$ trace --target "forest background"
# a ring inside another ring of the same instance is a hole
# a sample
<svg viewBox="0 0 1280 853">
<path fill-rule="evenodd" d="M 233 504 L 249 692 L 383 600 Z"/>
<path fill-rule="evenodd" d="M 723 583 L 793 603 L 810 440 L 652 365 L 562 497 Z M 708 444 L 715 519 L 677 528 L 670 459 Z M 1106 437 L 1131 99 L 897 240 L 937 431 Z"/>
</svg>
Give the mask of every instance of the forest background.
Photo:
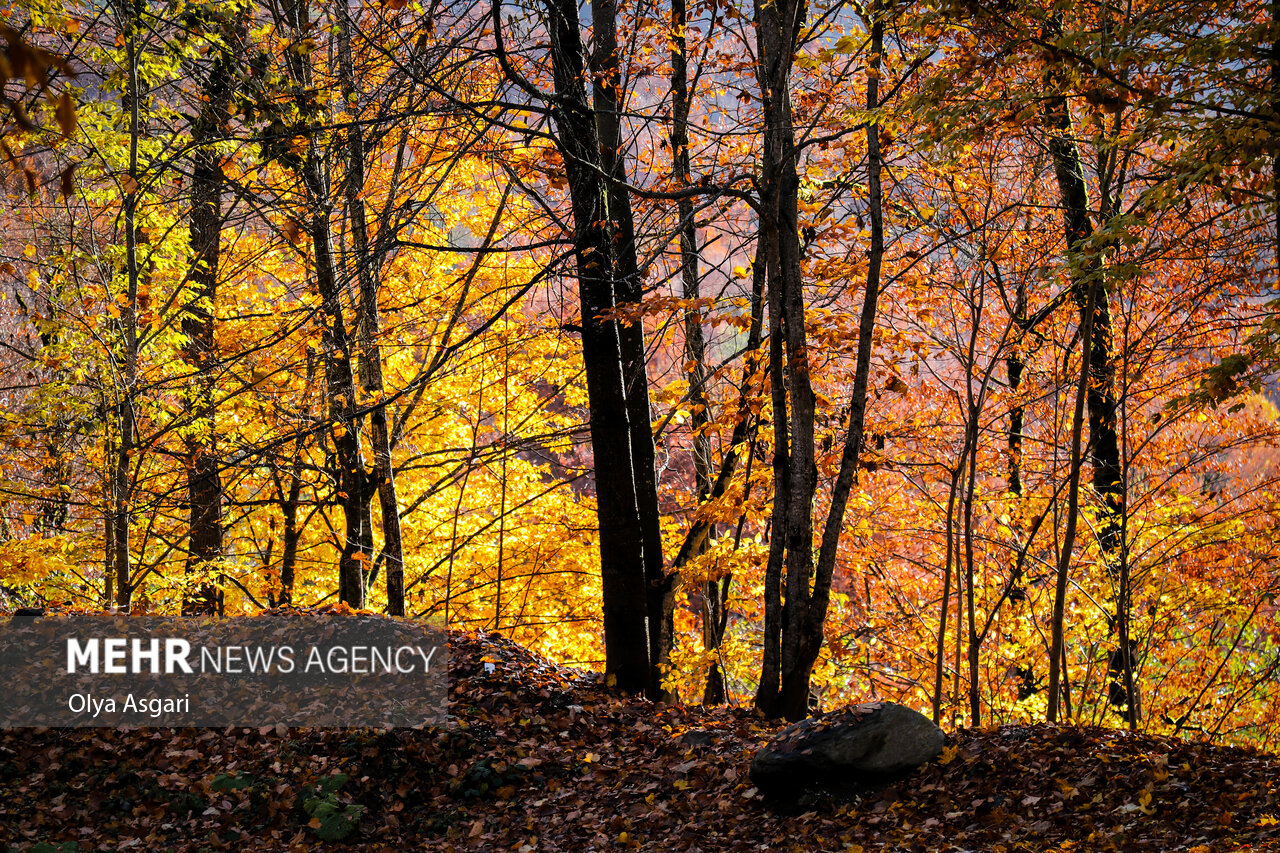
<svg viewBox="0 0 1280 853">
<path fill-rule="evenodd" d="M 3 10 L 2 154 L 9 164 L 0 241 L 0 604 L 160 610 L 207 616 L 336 602 L 503 634 L 564 662 L 604 669 L 611 684 L 656 698 L 748 704 L 787 718 L 852 701 L 896 699 L 953 726 L 1036 719 L 1105 723 L 1275 747 L 1280 737 L 1276 399 L 1277 147 L 1280 143 L 1280 30 L 1275 3 L 1201 0 L 1113 2 L 637 2 L 348 3 L 19 0 Z"/>
</svg>

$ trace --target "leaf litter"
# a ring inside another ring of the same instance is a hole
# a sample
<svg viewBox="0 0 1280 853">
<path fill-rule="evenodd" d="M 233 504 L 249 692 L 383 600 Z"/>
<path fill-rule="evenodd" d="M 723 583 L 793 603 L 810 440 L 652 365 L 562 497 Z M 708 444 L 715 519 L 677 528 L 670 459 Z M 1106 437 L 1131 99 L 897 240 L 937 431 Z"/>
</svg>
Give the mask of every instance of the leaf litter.
<svg viewBox="0 0 1280 853">
<path fill-rule="evenodd" d="M 495 634 L 450 634 L 450 725 L 432 729 L 20 729 L 0 731 L 0 848 L 45 853 L 98 850 L 373 851 L 936 851 L 1280 851 L 1280 758 L 1252 751 L 1110 729 L 1038 725 L 952 732 L 940 759 L 894 785 L 851 802 L 817 800 L 804 814 L 776 814 L 751 784 L 747 771 L 754 754 L 780 727 L 745 709 L 670 706 L 623 697 L 605 687 L 599 675 L 559 666 Z"/>
</svg>

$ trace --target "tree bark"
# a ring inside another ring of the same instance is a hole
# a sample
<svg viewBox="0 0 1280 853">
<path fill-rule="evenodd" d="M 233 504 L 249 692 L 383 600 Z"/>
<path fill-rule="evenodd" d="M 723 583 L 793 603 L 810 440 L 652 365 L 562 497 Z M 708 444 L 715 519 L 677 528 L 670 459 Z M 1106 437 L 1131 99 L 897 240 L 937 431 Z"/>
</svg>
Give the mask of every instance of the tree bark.
<svg viewBox="0 0 1280 853">
<path fill-rule="evenodd" d="M 1063 691 L 1061 685 L 1066 675 L 1065 658 L 1065 604 L 1070 565 L 1074 549 L 1079 509 L 1079 494 L 1080 472 L 1083 462 L 1082 434 L 1085 409 L 1093 372 L 1091 363 L 1094 311 L 1086 311 L 1082 326 L 1082 362 L 1073 414 L 1068 491 L 1068 504 L 1063 545 L 1057 566 L 1054 599 L 1051 623 L 1051 640 L 1049 674 L 1047 722 L 1058 722 L 1058 711 Z M 1090 288 L 1086 295 L 1086 305 L 1091 308 L 1096 288 Z"/>
<path fill-rule="evenodd" d="M 1066 93 L 1057 72 L 1051 67 L 1047 75 L 1049 94 L 1044 106 L 1045 124 L 1050 133 L 1049 147 L 1062 206 L 1071 280 L 1071 294 L 1080 312 L 1080 326 L 1091 331 L 1082 341 L 1082 347 L 1088 347 L 1085 360 L 1088 365 L 1087 400 L 1090 457 L 1093 471 L 1092 486 L 1102 503 L 1097 534 L 1105 568 L 1113 580 L 1124 584 L 1124 519 L 1126 512 L 1126 490 L 1118 434 L 1118 407 L 1115 390 L 1116 379 L 1111 312 L 1100 249 L 1093 244 L 1094 231 L 1082 161 L 1075 138 Z M 1122 685 L 1114 683 L 1109 697 L 1117 704 L 1128 704 L 1132 685 L 1127 677 Z M 1123 609 L 1128 596 L 1122 591 L 1117 597 L 1112 627 L 1128 618 Z M 1053 14 L 1048 25 L 1049 36 L 1061 36 L 1061 13 Z M 1125 670 L 1131 672 L 1131 663 L 1126 661 Z"/>
<path fill-rule="evenodd" d="M 293 605 L 296 573 L 297 552 L 301 534 L 297 519 L 302 484 L 296 462 L 290 475 L 288 492 L 284 496 L 281 505 L 283 521 L 279 606 L 289 606 Z"/>
<path fill-rule="evenodd" d="M 832 493 L 830 508 L 825 522 L 815 581 L 814 602 L 809 615 L 807 655 L 807 668 L 811 669 L 821 647 L 823 622 L 826 616 L 839 542 L 849 495 L 856 480 L 858 460 L 865 438 L 865 423 L 870 371 L 885 249 L 883 216 L 884 202 L 882 179 L 884 162 L 880 139 L 880 126 L 873 121 L 866 128 L 868 167 L 868 215 L 870 227 L 870 244 L 868 248 L 868 267 L 859 322 L 859 335 L 854 378 L 850 396 L 850 413 L 840 467 Z M 867 108 L 874 111 L 881 108 L 879 84 L 883 66 L 884 24 L 882 7 L 878 0 L 870 6 L 870 53 L 867 83 Z"/>
<path fill-rule="evenodd" d="M 940 617 L 935 649 L 935 678 L 932 702 L 932 719 L 935 724 L 940 723 L 942 708 L 943 687 L 945 674 L 946 632 L 948 622 L 953 573 L 956 564 L 954 542 L 954 513 L 960 479 L 966 464 L 966 458 L 963 454 L 956 467 L 950 471 L 951 476 L 946 511 L 944 532 L 946 545 L 945 554 L 943 587 L 940 608 Z M 967 440 L 963 450 L 968 451 Z"/>
<path fill-rule="evenodd" d="M 126 244 L 126 290 L 120 312 L 121 346 L 118 362 L 121 385 L 118 389 L 117 414 L 119 439 L 112 470 L 112 488 L 113 506 L 111 540 L 114 550 L 113 557 L 117 606 L 126 611 L 130 606 L 133 593 L 130 544 L 132 495 L 130 465 L 136 446 L 135 396 L 138 378 L 138 353 L 137 304 L 141 271 L 139 260 L 137 213 L 139 197 L 140 90 L 138 31 L 141 9 L 136 0 L 127 0 L 127 8 L 118 11 L 122 12 L 127 64 L 126 75 L 125 108 L 128 114 L 129 140 L 128 183 L 125 187 L 122 209 L 122 218 Z"/>
<path fill-rule="evenodd" d="M 775 432 L 773 535 L 765 580 L 764 657 L 756 704 L 766 715 L 800 719 L 809 713 L 810 677 L 821 648 L 843 519 L 864 438 L 867 392 L 884 249 L 881 176 L 882 168 L 878 123 L 871 121 L 867 128 L 871 238 L 850 412 L 840 466 L 815 565 L 813 507 L 817 483 L 814 442 L 815 396 L 810 383 L 798 218 L 798 168 L 790 106 L 789 76 L 796 35 L 806 16 L 802 2 L 756 4 L 757 36 L 765 120 L 762 160 L 761 238 L 769 264 L 771 355 Z M 870 9 L 871 49 L 867 96 L 868 109 L 879 109 L 879 81 L 884 28 L 878 4 Z"/>
<path fill-rule="evenodd" d="M 185 405 L 194 430 L 185 443 L 190 518 L 186 572 L 208 569 L 223 556 L 223 538 L 221 464 L 217 443 L 214 367 L 215 314 L 219 271 L 223 176 L 218 152 L 211 146 L 226 135 L 238 53 L 244 48 L 245 22 L 240 14 L 223 34 L 225 42 L 215 48 L 214 58 L 201 93 L 201 111 L 192 128 L 192 193 L 189 236 L 192 253 L 192 267 L 188 277 L 192 292 L 180 323 L 188 341 L 183 353 L 191 376 Z M 204 582 L 197 591 L 187 589 L 183 603 L 183 614 L 217 614 L 221 595 L 216 583 Z"/>
<path fill-rule="evenodd" d="M 809 668 L 804 664 L 813 567 L 813 501 L 817 479 L 814 439 L 816 399 L 810 383 L 798 217 L 799 181 L 790 85 L 790 76 L 797 35 L 808 12 L 802 0 L 756 1 L 755 8 L 759 84 L 761 88 L 764 124 L 761 155 L 760 236 L 770 296 L 771 378 L 775 428 L 775 491 L 769 561 L 766 571 L 766 618 L 762 675 L 755 704 L 769 716 L 803 717 L 807 714 Z"/>
<path fill-rule="evenodd" d="M 363 124 L 355 120 L 347 131 L 345 202 L 350 227 L 355 270 L 360 292 L 358 331 L 360 346 L 360 380 L 364 391 L 380 401 L 384 391 L 384 378 L 379 341 L 380 331 L 379 282 L 375 272 L 370 246 L 364 197 L 366 152 Z M 405 616 L 404 587 L 404 556 L 395 475 L 385 406 L 375 405 L 370 414 L 370 441 L 374 458 L 373 478 L 379 499 L 383 536 L 383 554 L 386 564 L 387 612 L 394 616 Z M 352 25 L 350 8 L 344 6 L 339 12 L 339 58 L 347 99 L 355 94 L 355 73 L 352 50 Z"/>
<path fill-rule="evenodd" d="M 1017 399 L 1025 367 L 1025 356 L 1020 346 L 1016 345 L 1010 349 L 1006 360 L 1007 376 L 1010 395 L 1014 402 L 1010 409 L 1007 438 L 1008 492 L 1020 497 L 1023 493 L 1022 476 L 1022 459 L 1025 423 L 1025 408 Z M 1027 330 L 1025 283 L 1019 279 L 1015 300 L 1013 320 L 1024 336 Z"/>
<path fill-rule="evenodd" d="M 647 602 L 650 678 L 647 694 L 654 700 L 666 696 L 661 686 L 661 669 L 667 664 L 674 637 L 673 614 L 675 576 L 666 571 L 663 558 L 656 478 L 655 455 L 642 320 L 638 311 L 642 295 L 641 278 L 637 260 L 633 219 L 622 147 L 622 99 L 617 30 L 617 0 L 592 0 L 592 52 L 593 105 L 599 141 L 600 167 L 604 175 L 614 267 L 613 276 L 619 306 L 634 316 L 618 324 L 633 478 L 635 483 Z"/>
<path fill-rule="evenodd" d="M 1271 126 L 1269 130 L 1270 148 L 1273 161 L 1272 171 L 1273 219 L 1275 230 L 1273 247 L 1275 251 L 1274 263 L 1276 275 L 1276 286 L 1280 288 L 1280 0 L 1270 0 L 1270 17 L 1272 40 L 1269 60 L 1271 107 Z"/>
<path fill-rule="evenodd" d="M 626 692 L 661 695 L 659 666 L 671 637 L 662 628 L 669 612 L 670 584 L 663 567 L 642 324 L 636 311 L 641 296 L 625 171 L 621 152 L 615 8 L 610 0 L 595 0 L 592 5 L 594 49 L 592 68 L 594 107 L 588 103 L 584 83 L 586 68 L 576 3 L 571 0 L 546 0 L 555 96 L 552 114 L 569 187 L 574 223 L 574 252 L 579 289 L 584 364 L 587 383 L 601 550 L 606 679 Z M 494 5 L 495 23 L 500 24 L 499 9 Z M 618 314 L 633 312 L 627 321 Z"/>
<path fill-rule="evenodd" d="M 712 486 L 711 442 L 707 430 L 710 422 L 706 386 L 708 377 L 701 309 L 690 305 L 684 311 L 684 356 L 690 389 L 688 400 L 690 404 L 695 496 L 695 523 L 698 512 L 710 498 Z M 689 120 L 690 104 L 686 32 L 688 24 L 686 0 L 671 0 L 672 53 L 671 60 L 673 184 L 681 189 L 691 186 L 691 157 L 689 149 Z M 692 301 L 700 298 L 700 276 L 695 215 L 692 197 L 683 197 L 677 201 L 678 233 L 683 299 Z M 718 652 L 723 636 L 723 601 L 717 580 L 704 581 L 700 594 L 703 646 L 708 653 Z M 703 694 L 703 704 L 723 704 L 726 698 L 724 680 L 717 660 L 713 660 L 709 667 Z M 696 556 L 706 552 L 712 536 L 708 535 L 698 539 L 690 556 Z"/>
<path fill-rule="evenodd" d="M 306 200 L 306 228 L 314 248 L 315 282 L 324 315 L 321 338 L 328 400 L 328 420 L 335 449 L 338 502 L 343 509 L 345 526 L 339 561 L 339 600 L 355 608 L 365 607 L 365 520 L 368 515 L 368 484 L 363 455 L 353 365 L 353 343 L 344 318 L 340 282 L 334 256 L 330 215 L 333 204 L 325 158 L 313 128 L 298 128 L 307 143 L 298 168 Z M 296 50 L 286 51 L 289 74 L 301 93 L 300 106 L 304 119 L 316 106 L 308 101 L 314 88 L 311 62 Z M 306 0 L 291 0 L 283 6 L 287 27 L 299 39 L 312 28 Z"/>
<path fill-rule="evenodd" d="M 1099 252 L 1091 244 L 1094 233 L 1083 166 L 1073 130 L 1067 99 L 1055 74 L 1050 73 L 1050 95 L 1045 102 L 1045 121 L 1050 134 L 1049 145 L 1063 213 L 1068 256 L 1071 266 L 1071 295 L 1079 310 L 1083 328 L 1086 312 L 1092 311 L 1089 362 L 1091 372 L 1087 400 L 1090 456 L 1093 470 L 1093 489 L 1103 501 L 1103 514 L 1099 522 L 1099 539 L 1109 571 L 1118 566 L 1120 546 L 1120 521 L 1125 511 L 1125 493 L 1118 438 L 1112 323 L 1108 290 L 1102 281 L 1103 271 Z M 1096 280 L 1099 291 L 1091 302 L 1089 294 Z M 1050 30 L 1060 35 L 1060 23 L 1054 21 Z"/>
</svg>

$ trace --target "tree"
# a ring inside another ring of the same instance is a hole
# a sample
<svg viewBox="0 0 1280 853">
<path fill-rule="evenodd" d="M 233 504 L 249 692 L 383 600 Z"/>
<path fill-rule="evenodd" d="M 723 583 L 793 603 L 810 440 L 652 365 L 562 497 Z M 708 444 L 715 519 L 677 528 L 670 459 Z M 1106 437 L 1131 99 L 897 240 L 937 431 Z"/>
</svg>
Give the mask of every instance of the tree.
<svg viewBox="0 0 1280 853">
<path fill-rule="evenodd" d="M 224 462 L 219 453 L 215 417 L 215 319 L 221 250 L 223 177 L 218 143 L 227 135 L 231 106 L 237 83 L 238 67 L 246 42 L 246 19 L 244 11 L 211 11 L 215 28 L 220 31 L 199 97 L 200 111 L 192 127 L 190 239 L 193 266 L 188 276 L 193 291 L 182 319 L 182 331 L 188 342 L 183 353 L 192 377 L 186 400 L 191 424 L 186 442 L 187 491 L 190 510 L 186 572 L 207 571 L 223 557 L 223 491 L 220 472 Z M 184 604 L 184 612 L 213 614 L 219 611 L 220 597 L 215 584 L 206 580 Z"/>
<path fill-rule="evenodd" d="M 593 84 L 590 102 L 584 87 L 588 66 L 575 3 L 552 0 L 545 5 L 553 94 L 550 98 L 528 81 L 505 59 L 499 3 L 493 4 L 492 22 L 507 77 L 537 101 L 550 101 L 556 145 L 563 160 L 571 202 L 574 232 L 572 242 L 578 288 L 599 524 L 607 678 L 622 690 L 661 695 L 660 667 L 670 643 L 668 620 L 671 581 L 665 570 L 661 542 L 642 325 L 638 310 L 642 290 L 623 151 L 616 5 L 610 0 L 592 2 L 593 48 L 589 64 Z"/>
<path fill-rule="evenodd" d="M 800 182 L 790 91 L 792 60 L 804 22 L 802 4 L 775 6 L 757 5 L 759 73 L 764 99 L 760 242 L 767 261 L 770 315 L 770 384 L 774 415 L 774 502 L 768 567 L 765 578 L 764 654 L 755 704 L 768 715 L 799 719 L 808 713 L 811 673 L 821 648 L 845 513 L 863 447 L 867 398 L 884 251 L 882 165 L 877 112 L 883 107 L 879 86 L 884 47 L 884 9 L 877 4 L 868 10 L 866 24 L 869 31 L 865 134 L 867 140 L 868 206 L 870 240 L 852 383 L 839 463 L 815 565 L 813 512 L 818 483 L 814 441 L 816 414 L 807 331 L 798 211 Z"/>
<path fill-rule="evenodd" d="M 272 10 L 278 26 L 290 34 L 291 42 L 284 64 L 298 102 L 298 115 L 294 126 L 279 126 L 283 137 L 275 144 L 287 146 L 292 138 L 302 139 L 302 152 L 280 154 L 301 179 L 304 226 L 312 245 L 315 285 L 324 314 L 321 341 L 329 409 L 328 419 L 335 452 L 334 486 L 344 515 L 343 545 L 339 562 L 339 600 L 357 608 L 365 607 L 365 566 L 369 561 L 365 529 L 368 519 L 369 497 L 353 364 L 357 347 L 342 302 L 342 280 L 335 257 L 331 213 L 334 202 L 320 128 L 321 110 L 312 59 L 315 40 L 310 34 L 316 23 L 305 0 L 285 0 Z"/>
</svg>

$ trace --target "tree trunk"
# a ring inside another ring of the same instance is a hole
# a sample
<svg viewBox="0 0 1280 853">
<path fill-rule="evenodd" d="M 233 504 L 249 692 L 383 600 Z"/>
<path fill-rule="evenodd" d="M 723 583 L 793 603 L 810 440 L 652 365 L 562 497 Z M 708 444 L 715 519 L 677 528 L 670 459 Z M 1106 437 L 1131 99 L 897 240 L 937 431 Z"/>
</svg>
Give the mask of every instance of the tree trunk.
<svg viewBox="0 0 1280 853">
<path fill-rule="evenodd" d="M 360 346 L 360 380 L 364 391 L 380 401 L 385 389 L 379 341 L 380 329 L 379 282 L 375 273 L 369 238 L 364 198 L 366 150 L 363 125 L 357 121 L 352 123 L 347 133 L 345 203 L 350 224 L 354 265 L 359 286 L 360 300 L 358 331 Z M 383 554 L 386 564 L 387 612 L 395 616 L 405 616 L 404 589 L 404 558 L 395 475 L 385 405 L 376 405 L 370 414 L 370 440 L 374 457 L 374 486 L 378 492 L 383 532 Z M 352 25 L 350 8 L 344 6 L 339 12 L 339 58 L 348 104 L 356 91 L 354 87 L 355 75 L 352 51 Z"/>
<path fill-rule="evenodd" d="M 584 364 L 587 383 L 601 548 L 606 678 L 627 692 L 660 695 L 659 666 L 671 637 L 663 629 L 671 590 L 663 568 L 642 323 L 638 315 L 624 323 L 616 313 L 638 308 L 640 288 L 625 171 L 621 155 L 615 8 L 610 0 L 596 0 L 592 3 L 594 108 L 588 104 L 584 87 L 585 63 L 576 3 L 566 0 L 546 0 L 555 96 L 553 119 L 569 185 L 575 227 L 574 250 L 579 287 Z"/>
<path fill-rule="evenodd" d="M 981 725 L 980 681 L 979 676 L 981 639 L 976 627 L 975 551 L 974 542 L 973 506 L 977 489 L 977 464 L 979 437 L 979 422 L 980 408 L 972 393 L 971 384 L 968 390 L 966 436 L 968 471 L 962 497 L 964 554 L 964 583 L 965 587 L 968 635 L 967 645 L 968 657 L 967 663 L 969 680 L 968 691 L 970 717 L 967 725 L 975 728 Z M 974 349 L 971 345 L 967 368 L 971 373 L 974 367 Z M 973 339 L 976 344 L 976 330 Z"/>
<path fill-rule="evenodd" d="M 119 365 L 122 387 L 118 388 L 117 417 L 119 427 L 119 441 L 113 462 L 112 483 L 113 509 L 111 539 L 114 549 L 114 567 L 117 606 L 124 610 L 129 608 L 133 594 L 130 545 L 132 488 L 129 468 L 136 445 L 135 395 L 137 390 L 138 354 L 137 304 L 140 278 L 137 214 L 139 193 L 140 89 L 138 33 L 141 10 L 136 0 L 128 0 L 123 23 L 127 63 L 125 101 L 129 125 L 128 183 L 124 193 L 122 216 L 126 245 L 126 294 L 120 311 L 121 347 Z"/>
<path fill-rule="evenodd" d="M 694 472 L 695 504 L 699 509 L 709 500 L 712 487 L 708 400 L 705 387 L 708 379 L 701 309 L 690 305 L 684 311 L 684 356 L 690 389 L 689 395 Z M 690 107 L 686 32 L 688 22 L 686 0 L 671 0 L 672 53 L 671 60 L 673 184 L 681 189 L 691 185 L 688 124 Z M 683 197 L 677 201 L 678 228 L 683 299 L 692 301 L 700 298 L 700 274 L 694 206 L 691 198 Z M 722 641 L 722 598 L 717 580 L 707 580 L 700 591 L 703 644 L 706 652 L 717 653 Z M 703 704 L 723 704 L 726 697 L 723 677 L 718 661 L 713 660 L 709 668 L 703 695 Z M 691 556 L 705 553 L 711 540 L 711 535 L 700 537 Z"/>
<path fill-rule="evenodd" d="M 814 439 L 816 401 L 810 382 L 798 218 L 799 182 L 789 78 L 798 30 L 804 25 L 804 4 L 798 0 L 784 0 L 780 3 L 756 1 L 755 12 L 759 79 L 764 118 L 761 160 L 760 239 L 766 264 L 769 297 L 775 433 L 775 501 L 766 584 L 765 660 L 755 703 L 768 715 L 796 719 L 807 714 L 809 666 L 805 665 L 807 641 L 804 635 L 809 610 L 813 564 L 813 500 L 817 479 Z M 783 599 L 776 604 L 770 600 L 775 592 Z"/>
<path fill-rule="evenodd" d="M 1270 0 L 1270 20 L 1273 39 L 1269 59 L 1271 107 L 1271 126 L 1269 130 L 1270 148 L 1273 160 L 1272 175 L 1273 212 L 1275 231 L 1274 240 L 1276 281 L 1275 286 L 1280 288 L 1280 0 Z"/>
<path fill-rule="evenodd" d="M 766 570 L 764 660 L 756 704 L 766 715 L 798 719 L 808 715 L 809 680 L 823 642 L 825 623 L 845 509 L 854 483 L 865 430 L 866 401 L 884 248 L 879 127 L 873 122 L 867 127 L 871 241 L 849 418 L 839 472 L 833 490 L 816 565 L 813 553 L 813 508 L 817 476 L 814 445 L 815 397 L 810 384 L 798 219 L 798 175 L 790 106 L 789 77 L 797 30 L 803 26 L 804 5 L 793 3 L 756 5 L 760 81 L 764 92 L 765 132 L 762 159 L 761 233 L 770 265 L 771 338 L 780 331 L 785 341 L 785 364 L 781 345 L 770 341 L 775 427 L 775 500 L 769 565 Z M 870 9 L 871 39 L 867 97 L 868 109 L 880 108 L 878 89 L 884 29 L 878 5 Z"/>
<path fill-rule="evenodd" d="M 1120 521 L 1125 511 L 1125 495 L 1118 440 L 1112 324 L 1108 290 L 1104 283 L 1101 259 L 1096 248 L 1090 245 L 1094 233 L 1082 161 L 1074 135 L 1068 103 L 1054 74 L 1050 74 L 1050 94 L 1045 104 L 1045 121 L 1051 135 L 1049 143 L 1063 213 L 1068 255 L 1071 266 L 1071 294 L 1080 312 L 1082 328 L 1086 311 L 1093 310 L 1089 363 L 1091 371 L 1087 403 L 1094 490 L 1103 501 L 1103 514 L 1099 521 L 1099 539 L 1109 571 L 1117 566 L 1120 547 Z M 1099 290 L 1091 303 L 1089 293 L 1096 280 Z M 1050 29 L 1060 34 L 1060 24 L 1055 20 Z"/>
<path fill-rule="evenodd" d="M 859 322 L 859 335 L 854 380 L 850 396 L 850 414 L 839 471 L 832 493 L 830 508 L 824 527 L 815 583 L 814 603 L 809 616 L 807 656 L 810 670 L 817 656 L 822 640 L 822 627 L 827 611 L 839 542 L 849 495 L 856 480 L 859 455 L 865 439 L 865 424 L 870 370 L 885 248 L 883 215 L 884 203 L 882 179 L 884 161 L 880 141 L 880 127 L 872 122 L 866 129 L 868 165 L 868 212 L 870 228 L 870 244 L 868 248 L 868 267 Z M 869 9 L 871 38 L 867 90 L 867 108 L 875 111 L 881 107 L 879 84 L 883 68 L 884 26 L 881 3 L 875 1 Z"/>
<path fill-rule="evenodd" d="M 309 143 L 303 178 L 313 210 L 309 230 L 314 247 L 316 286 L 321 298 L 325 319 L 322 334 L 330 425 L 338 467 L 338 497 L 344 513 L 345 533 L 339 563 L 339 600 L 360 609 L 365 603 L 364 565 L 364 523 L 367 516 L 367 486 L 355 400 L 355 384 L 351 361 L 351 343 L 344 320 L 332 251 L 330 223 L 327 210 L 328 184 L 320 164 L 320 153 L 313 140 Z"/>
<path fill-rule="evenodd" d="M 283 523 L 279 605 L 283 607 L 293 605 L 296 574 L 297 553 L 301 532 L 297 522 L 297 516 L 302 483 L 297 470 L 297 461 L 291 472 L 288 491 L 281 504 Z"/>
<path fill-rule="evenodd" d="M 960 479 L 966 464 L 966 458 L 963 454 L 961 459 L 955 468 L 950 471 L 950 482 L 946 513 L 944 532 L 946 545 L 944 568 L 944 579 L 940 608 L 940 617 L 935 649 L 935 678 L 932 705 L 932 721 L 939 725 L 943 704 L 942 698 L 945 673 L 945 646 L 953 573 L 956 564 L 954 542 L 954 513 Z M 969 449 L 967 440 L 964 446 L 965 453 Z"/>
<path fill-rule="evenodd" d="M 782 635 L 784 631 L 783 574 L 786 555 L 784 530 L 789 512 L 790 450 L 787 420 L 787 400 L 784 367 L 785 359 L 781 315 L 781 293 L 774 283 L 773 270 L 776 264 L 776 252 L 772 247 L 776 231 L 761 212 L 756 264 L 764 264 L 766 282 L 769 334 L 769 373 L 774 449 L 772 465 L 773 500 L 769 524 L 769 549 L 763 582 L 764 612 L 761 671 L 755 702 L 756 707 L 770 717 L 781 716 Z"/>
<path fill-rule="evenodd" d="M 666 695 L 661 686 L 661 668 L 667 664 L 674 637 L 673 610 L 675 576 L 665 572 L 656 482 L 655 455 L 642 321 L 637 312 L 642 296 L 641 279 L 637 261 L 633 219 L 622 152 L 621 127 L 622 96 L 616 21 L 618 0 L 592 0 L 593 53 L 591 64 L 595 121 L 599 135 L 601 164 L 608 198 L 607 208 L 612 224 L 614 275 L 618 304 L 638 315 L 619 325 L 631 459 L 642 541 L 648 620 L 650 682 L 647 693 L 654 700 Z"/>
<path fill-rule="evenodd" d="M 215 416 L 214 349 L 215 319 L 222 222 L 221 201 L 223 179 L 219 155 L 211 146 L 226 135 L 238 53 L 244 45 L 244 17 L 239 16 L 223 35 L 227 42 L 215 49 L 215 56 L 201 94 L 201 111 L 192 128 L 192 190 L 190 236 L 192 267 L 189 277 L 191 296 L 181 319 L 182 330 L 188 341 L 183 354 L 191 374 L 186 402 L 188 415 L 194 428 L 185 443 L 190 519 L 186 571 L 207 570 L 223 556 L 222 488 Z M 183 603 L 183 614 L 217 614 L 220 596 L 216 583 L 204 582 L 197 591 L 187 589 Z"/>
<path fill-rule="evenodd" d="M 306 227 L 314 248 L 315 281 L 323 312 L 322 342 L 328 403 L 328 419 L 335 449 L 338 501 L 344 512 L 345 528 L 339 563 L 339 600 L 355 608 L 365 607 L 365 520 L 368 515 L 368 484 L 362 450 L 352 358 L 353 343 L 345 322 L 341 298 L 341 286 L 334 258 L 330 212 L 333 203 L 324 155 L 312 127 L 301 127 L 298 132 L 307 140 L 299 170 L 307 202 Z M 313 72 L 308 59 L 293 50 L 287 52 L 287 65 L 294 84 L 304 93 L 313 91 Z M 284 8 L 288 29 L 299 36 L 312 30 L 306 1 L 292 0 Z M 304 98 L 300 105 L 304 121 L 315 106 Z"/>
<path fill-rule="evenodd" d="M 1073 554 L 1078 519 L 1080 471 L 1083 461 L 1082 435 L 1085 408 L 1093 371 L 1091 362 L 1094 311 L 1086 311 L 1082 327 L 1082 356 L 1081 371 L 1073 414 L 1068 491 L 1068 504 L 1063 546 L 1057 566 L 1054 601 L 1051 622 L 1051 640 L 1049 674 L 1047 720 L 1052 723 L 1058 721 L 1058 707 L 1061 702 L 1062 689 L 1061 684 L 1066 675 L 1065 659 L 1065 603 L 1071 558 Z M 1086 295 L 1086 305 L 1090 307 L 1096 291 L 1092 287 Z"/>
<path fill-rule="evenodd" d="M 1051 68 L 1047 75 L 1049 95 L 1044 108 L 1045 122 L 1050 134 L 1049 146 L 1062 205 L 1071 279 L 1071 294 L 1081 313 L 1080 327 L 1092 330 L 1081 346 L 1088 346 L 1086 361 L 1090 372 L 1087 387 L 1090 456 L 1093 470 L 1093 488 L 1102 502 L 1097 532 L 1104 564 L 1112 580 L 1121 581 L 1123 554 L 1123 522 L 1126 511 L 1126 491 L 1118 435 L 1118 408 L 1115 390 L 1116 369 L 1113 351 L 1113 333 L 1109 299 L 1099 247 L 1091 245 L 1094 232 L 1082 162 L 1073 130 L 1068 101 L 1056 72 Z M 1128 704 L 1128 690 L 1123 683 L 1109 695 L 1120 704 Z M 1061 18 L 1058 12 L 1049 20 L 1049 36 L 1061 36 Z M 1120 609 L 1128 596 L 1118 595 L 1113 627 L 1127 616 Z"/>
<path fill-rule="evenodd" d="M 1022 475 L 1022 459 L 1025 422 L 1025 408 L 1017 399 L 1025 367 L 1025 357 L 1022 349 L 1016 345 L 1011 348 L 1006 360 L 1007 376 L 1010 395 L 1014 402 L 1010 409 L 1007 439 L 1008 491 L 1019 497 L 1023 494 Z M 1013 321 L 1024 336 L 1027 331 L 1026 302 L 1025 283 L 1020 279 L 1017 285 Z"/>
</svg>

